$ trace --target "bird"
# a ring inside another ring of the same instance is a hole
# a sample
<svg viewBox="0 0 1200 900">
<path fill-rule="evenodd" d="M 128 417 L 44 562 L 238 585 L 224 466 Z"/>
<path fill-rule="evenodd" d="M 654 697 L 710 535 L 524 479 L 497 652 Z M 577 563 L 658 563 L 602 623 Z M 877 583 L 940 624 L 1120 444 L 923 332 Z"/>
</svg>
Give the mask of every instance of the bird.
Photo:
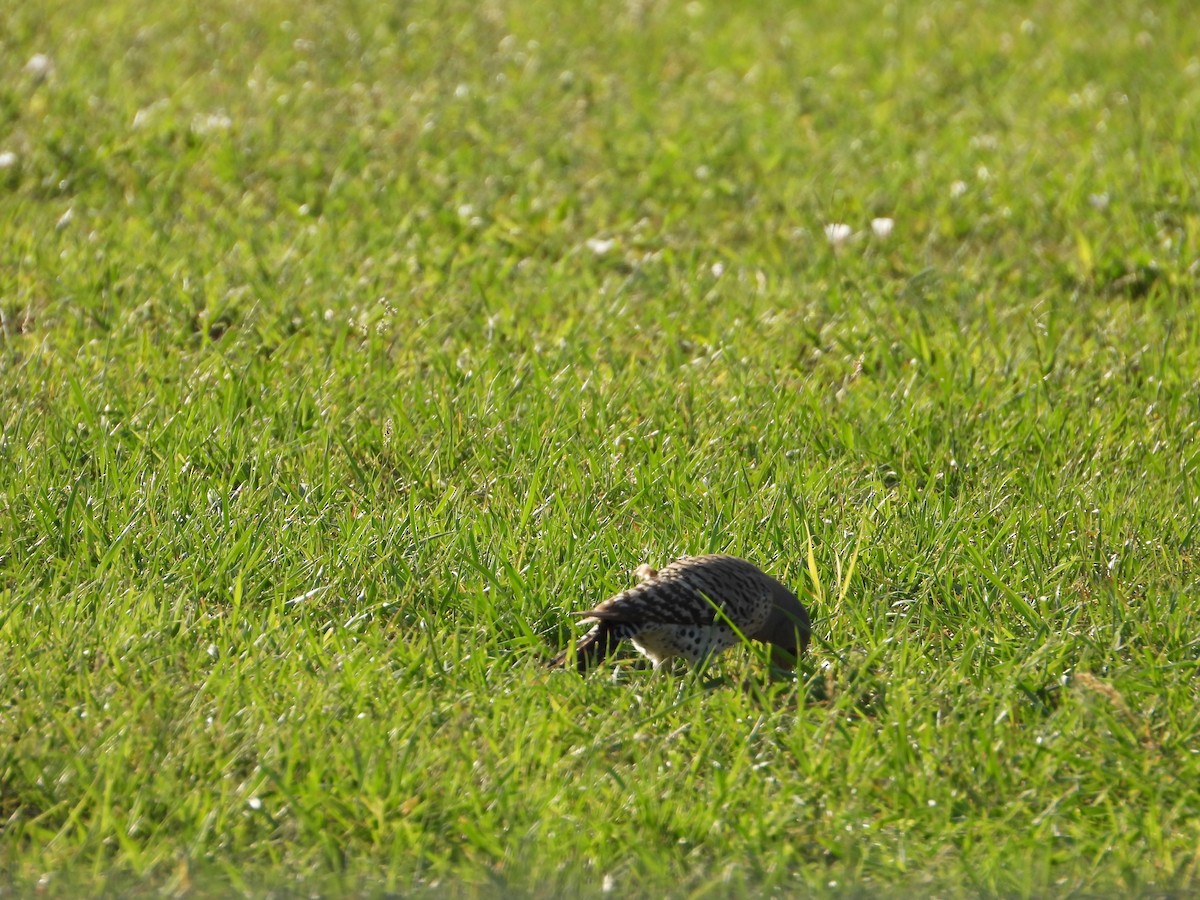
<svg viewBox="0 0 1200 900">
<path fill-rule="evenodd" d="M 593 626 L 574 648 L 573 662 L 581 674 L 613 653 L 622 640 L 629 640 L 658 669 L 673 657 L 682 657 L 693 666 L 739 643 L 739 635 L 771 645 L 773 660 L 793 666 L 811 638 L 808 611 L 789 588 L 745 559 L 721 553 L 682 558 L 658 570 L 643 564 L 636 571 L 642 582 L 583 612 L 572 613 Z M 565 667 L 572 655 L 569 649 L 550 662 L 550 667 Z"/>
</svg>

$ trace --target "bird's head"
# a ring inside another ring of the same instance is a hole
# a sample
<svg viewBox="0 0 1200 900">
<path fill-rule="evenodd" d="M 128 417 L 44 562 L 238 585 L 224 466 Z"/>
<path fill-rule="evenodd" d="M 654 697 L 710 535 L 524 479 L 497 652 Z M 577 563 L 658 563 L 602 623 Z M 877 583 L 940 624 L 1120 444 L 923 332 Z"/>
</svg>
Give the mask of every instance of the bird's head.
<svg viewBox="0 0 1200 900">
<path fill-rule="evenodd" d="M 772 598 L 772 611 L 763 627 L 749 637 L 771 645 L 773 662 L 792 668 L 806 648 L 810 638 L 810 620 L 806 609 L 793 592 L 781 583 L 775 581 Z"/>
</svg>

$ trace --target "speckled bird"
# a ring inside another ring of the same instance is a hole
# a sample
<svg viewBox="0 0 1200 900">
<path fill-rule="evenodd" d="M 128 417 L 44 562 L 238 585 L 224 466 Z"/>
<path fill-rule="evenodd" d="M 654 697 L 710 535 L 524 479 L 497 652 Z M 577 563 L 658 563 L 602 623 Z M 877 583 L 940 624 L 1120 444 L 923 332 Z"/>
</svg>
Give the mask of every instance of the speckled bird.
<svg viewBox="0 0 1200 900">
<path fill-rule="evenodd" d="M 644 564 L 637 571 L 643 582 L 578 615 L 594 625 L 575 647 L 575 664 L 582 673 L 613 653 L 622 640 L 628 640 L 658 668 L 667 660 L 681 656 L 693 665 L 738 643 L 737 631 L 748 638 L 772 645 L 783 653 L 772 654 L 780 662 L 791 665 L 807 646 L 811 631 L 807 611 L 790 589 L 743 558 L 725 555 L 707 555 L 680 559 L 657 571 Z M 561 667 L 566 663 L 568 654 L 564 652 L 550 664 Z"/>
</svg>

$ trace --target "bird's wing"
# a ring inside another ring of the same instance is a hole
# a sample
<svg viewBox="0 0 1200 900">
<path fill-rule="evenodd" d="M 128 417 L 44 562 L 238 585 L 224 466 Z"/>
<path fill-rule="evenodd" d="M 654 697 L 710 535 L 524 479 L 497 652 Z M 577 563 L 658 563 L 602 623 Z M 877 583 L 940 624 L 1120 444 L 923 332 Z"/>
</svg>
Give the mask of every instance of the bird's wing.
<svg viewBox="0 0 1200 900">
<path fill-rule="evenodd" d="M 588 619 L 617 623 L 691 625 L 711 625 L 719 616 L 703 593 L 677 580 L 661 580 L 646 582 L 603 602 L 593 609 L 575 614 Z"/>
</svg>

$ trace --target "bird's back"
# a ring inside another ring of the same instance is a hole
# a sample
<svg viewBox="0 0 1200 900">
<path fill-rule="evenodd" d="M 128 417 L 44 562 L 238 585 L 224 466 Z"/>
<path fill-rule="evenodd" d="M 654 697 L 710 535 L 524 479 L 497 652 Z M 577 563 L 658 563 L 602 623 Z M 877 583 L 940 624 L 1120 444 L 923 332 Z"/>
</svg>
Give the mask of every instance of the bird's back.
<svg viewBox="0 0 1200 900">
<path fill-rule="evenodd" d="M 738 557 L 714 554 L 680 559 L 663 568 L 643 582 L 605 601 L 584 615 L 594 620 L 635 624 L 708 625 L 727 617 L 739 630 L 754 630 L 762 624 L 769 612 L 773 580 L 754 565 Z"/>
</svg>

